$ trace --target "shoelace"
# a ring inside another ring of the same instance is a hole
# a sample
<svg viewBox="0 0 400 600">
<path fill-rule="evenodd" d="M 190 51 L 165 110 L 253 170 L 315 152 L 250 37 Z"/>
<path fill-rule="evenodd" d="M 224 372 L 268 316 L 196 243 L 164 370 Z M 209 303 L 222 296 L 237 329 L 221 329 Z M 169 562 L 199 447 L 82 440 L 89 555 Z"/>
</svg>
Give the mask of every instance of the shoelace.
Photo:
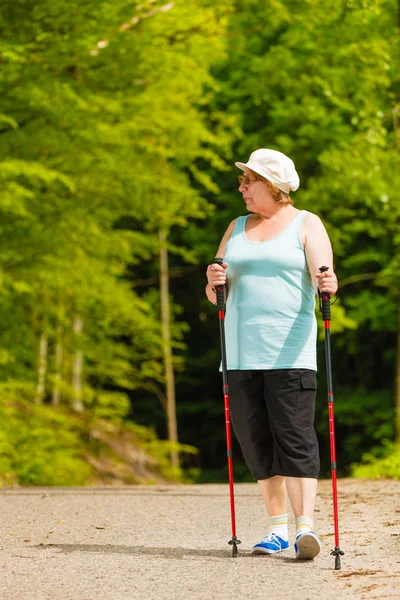
<svg viewBox="0 0 400 600">
<path fill-rule="evenodd" d="M 268 535 L 264 538 L 263 542 L 269 542 L 273 541 L 279 544 L 279 542 L 277 538 L 276 534 L 273 533 Z"/>
</svg>

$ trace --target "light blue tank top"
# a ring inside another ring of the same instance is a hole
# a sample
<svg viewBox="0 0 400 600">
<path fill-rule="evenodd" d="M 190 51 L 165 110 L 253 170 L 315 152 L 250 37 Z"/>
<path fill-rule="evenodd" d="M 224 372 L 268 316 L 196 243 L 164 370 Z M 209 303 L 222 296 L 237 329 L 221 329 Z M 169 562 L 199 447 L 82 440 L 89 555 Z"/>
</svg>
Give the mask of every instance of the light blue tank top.
<svg viewBox="0 0 400 600">
<path fill-rule="evenodd" d="M 229 370 L 244 370 L 302 368 L 316 370 L 316 343 L 317 325 L 315 315 L 315 294 L 306 261 L 305 251 L 300 238 L 300 229 L 307 211 L 301 211 L 277 238 L 262 242 L 251 242 L 246 238 L 245 227 L 248 216 L 238 218 L 233 232 L 227 244 L 224 260 L 227 264 L 228 294 L 225 319 L 225 325 L 227 364 Z"/>
</svg>

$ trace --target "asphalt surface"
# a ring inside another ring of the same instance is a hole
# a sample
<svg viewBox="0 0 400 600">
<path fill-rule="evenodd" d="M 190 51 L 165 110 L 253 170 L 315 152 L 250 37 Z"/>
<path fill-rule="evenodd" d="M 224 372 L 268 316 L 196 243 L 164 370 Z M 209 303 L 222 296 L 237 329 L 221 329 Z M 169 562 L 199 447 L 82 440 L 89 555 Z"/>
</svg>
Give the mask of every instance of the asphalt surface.
<svg viewBox="0 0 400 600">
<path fill-rule="evenodd" d="M 231 558 L 231 529 L 228 485 L 214 485 L 95 488 L 24 488 L 0 490 L 1 523 L 0 532 L 0 598 L 10 600 L 123 600 L 136 599 L 185 600 L 264 600 L 271 598 L 290 600 L 400 598 L 400 481 L 338 480 L 339 500 L 340 547 L 344 552 L 340 571 L 334 569 L 334 558 L 329 554 L 334 545 L 331 482 L 320 482 L 316 511 L 316 528 L 324 544 L 323 552 L 314 561 L 300 562 L 295 560 L 293 548 L 277 556 L 251 556 L 251 546 L 267 534 L 267 521 L 256 483 L 235 485 L 237 530 L 240 542 L 238 558 Z M 292 542 L 294 535 L 294 520 L 290 512 L 289 528 Z"/>
</svg>

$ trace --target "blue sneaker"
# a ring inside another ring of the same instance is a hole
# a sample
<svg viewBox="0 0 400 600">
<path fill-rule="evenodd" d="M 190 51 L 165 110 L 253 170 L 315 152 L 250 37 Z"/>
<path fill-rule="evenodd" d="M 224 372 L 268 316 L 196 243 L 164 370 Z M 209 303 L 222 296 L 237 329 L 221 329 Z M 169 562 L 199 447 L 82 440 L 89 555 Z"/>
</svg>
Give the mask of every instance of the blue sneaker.
<svg viewBox="0 0 400 600">
<path fill-rule="evenodd" d="M 252 555 L 267 554 L 275 554 L 280 552 L 289 548 L 289 542 L 284 540 L 275 534 L 269 534 L 259 543 L 252 547 Z"/>
<path fill-rule="evenodd" d="M 309 532 L 298 534 L 294 546 L 296 558 L 300 560 L 311 560 L 315 558 L 320 552 L 322 548 L 322 544 L 317 535 L 313 531 L 309 531 Z"/>
</svg>

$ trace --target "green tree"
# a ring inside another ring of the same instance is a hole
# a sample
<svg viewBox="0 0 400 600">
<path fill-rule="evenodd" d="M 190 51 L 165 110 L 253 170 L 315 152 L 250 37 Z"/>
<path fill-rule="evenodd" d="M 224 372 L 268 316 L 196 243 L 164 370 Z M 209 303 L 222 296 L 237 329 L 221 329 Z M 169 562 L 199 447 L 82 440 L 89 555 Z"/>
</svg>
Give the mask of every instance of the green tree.
<svg viewBox="0 0 400 600">
<path fill-rule="evenodd" d="M 400 201 L 398 191 L 399 158 L 394 129 L 393 110 L 398 104 L 398 56 L 397 3 L 393 0 L 360 0 L 322 3 L 309 0 L 301 3 L 276 1 L 262 5 L 250 0 L 235 6 L 228 25 L 228 57 L 212 69 L 220 84 L 220 91 L 215 100 L 217 109 L 238 120 L 244 133 L 233 145 L 234 159 L 245 159 L 257 146 L 281 149 L 294 159 L 301 176 L 301 187 L 294 197 L 296 206 L 314 211 L 322 217 L 332 240 L 336 258 L 336 268 L 341 284 L 339 299 L 333 309 L 332 331 L 340 335 L 333 335 L 333 356 L 335 379 L 344 403 L 358 390 L 359 401 L 353 403 L 359 422 L 363 423 L 363 398 L 367 393 L 371 404 L 377 408 L 382 400 L 386 403 L 386 419 L 393 420 L 393 381 L 396 361 L 395 344 L 398 299 L 399 213 Z M 225 174 L 214 173 L 221 191 L 214 201 L 219 209 L 207 232 L 213 246 L 197 231 L 187 232 L 202 250 L 205 264 L 209 262 L 229 221 L 244 209 L 234 197 L 233 172 Z M 371 430 L 365 427 L 359 454 L 381 441 L 371 436 Z M 215 352 L 210 350 L 201 367 L 206 371 L 216 364 Z M 204 322 L 210 318 L 211 310 L 204 305 L 198 307 L 204 321 L 198 327 L 204 331 Z M 202 294 L 204 275 L 203 269 L 194 288 L 197 295 Z M 325 408 L 318 408 L 318 421 L 325 423 Z M 386 428 L 385 435 L 393 438 L 393 431 Z M 218 341 L 214 335 L 214 342 L 205 345 L 217 347 Z M 322 385 L 319 406 L 324 406 Z M 324 447 L 328 440 L 321 430 Z M 340 421 L 340 401 L 336 410 Z"/>
<path fill-rule="evenodd" d="M 0 10 L 2 72 L 0 76 L 1 107 L 0 166 L 0 224 L 3 233 L 0 248 L 4 292 L 0 305 L 7 324 L 3 333 L 2 377 L 35 381 L 37 404 L 52 397 L 55 407 L 64 401 L 80 411 L 93 400 L 93 390 L 121 388 L 129 391 L 153 382 L 158 386 L 172 371 L 170 347 L 180 344 L 181 328 L 165 319 L 162 336 L 160 298 L 151 291 L 138 294 L 134 284 L 137 264 L 166 252 L 183 252 L 167 240 L 172 227 L 184 227 L 189 218 L 202 218 L 208 210 L 200 190 L 193 187 L 194 179 L 205 189 L 212 187 L 210 179 L 195 165 L 198 158 L 220 166 L 224 165 L 214 147 L 229 140 L 228 124 L 222 115 L 214 115 L 212 128 L 205 108 L 210 102 L 214 85 L 209 66 L 223 53 L 224 5 L 213 7 L 208 1 L 131 3 L 102 1 L 86 3 L 45 0 L 32 5 L 21 2 L 3 4 Z M 170 311 L 171 298 L 163 287 L 163 305 Z M 141 223 L 139 231 L 133 223 L 138 215 Z M 173 397 L 168 400 L 173 421 Z M 167 356 L 165 372 L 159 364 Z M 173 392 L 173 383 L 168 385 L 170 397 Z M 160 245 L 160 231 L 166 242 Z M 20 319 L 8 318 L 14 312 Z"/>
</svg>

